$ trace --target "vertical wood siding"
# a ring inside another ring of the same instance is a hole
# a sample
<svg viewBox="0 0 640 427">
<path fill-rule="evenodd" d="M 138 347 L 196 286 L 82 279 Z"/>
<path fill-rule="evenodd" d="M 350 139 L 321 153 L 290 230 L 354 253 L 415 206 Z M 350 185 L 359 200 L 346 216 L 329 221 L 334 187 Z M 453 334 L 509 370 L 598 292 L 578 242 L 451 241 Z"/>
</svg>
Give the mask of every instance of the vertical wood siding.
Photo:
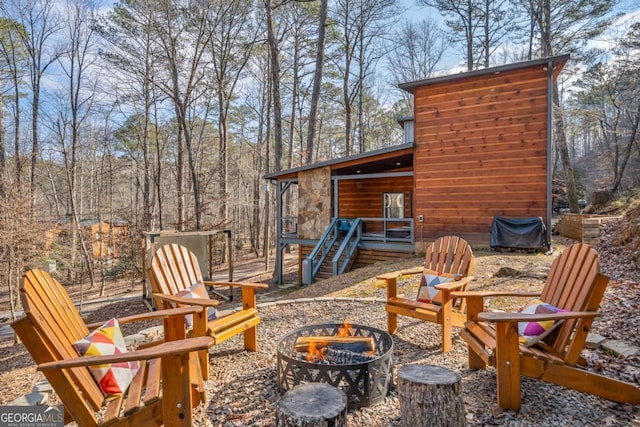
<svg viewBox="0 0 640 427">
<path fill-rule="evenodd" d="M 547 70 L 540 66 L 474 78 L 419 87 L 415 89 L 415 137 L 416 149 L 414 159 L 415 195 L 415 217 L 421 214 L 425 217 L 425 237 L 430 240 L 446 234 L 457 234 L 473 242 L 482 242 L 488 244 L 490 228 L 494 215 L 518 217 L 546 216 L 547 188 Z"/>
</svg>

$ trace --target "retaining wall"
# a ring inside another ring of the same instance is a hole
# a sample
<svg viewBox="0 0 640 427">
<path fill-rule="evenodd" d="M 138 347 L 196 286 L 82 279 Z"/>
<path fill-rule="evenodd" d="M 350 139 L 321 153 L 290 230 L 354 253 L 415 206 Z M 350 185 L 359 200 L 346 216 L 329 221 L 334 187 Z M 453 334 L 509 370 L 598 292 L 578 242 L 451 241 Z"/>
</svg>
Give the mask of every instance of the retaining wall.
<svg viewBox="0 0 640 427">
<path fill-rule="evenodd" d="M 574 214 L 568 213 L 562 217 L 555 227 L 555 231 L 561 235 L 592 246 L 597 246 L 600 241 L 600 228 L 602 223 L 608 220 L 620 217 L 614 216 L 607 216 L 583 214 Z"/>
</svg>

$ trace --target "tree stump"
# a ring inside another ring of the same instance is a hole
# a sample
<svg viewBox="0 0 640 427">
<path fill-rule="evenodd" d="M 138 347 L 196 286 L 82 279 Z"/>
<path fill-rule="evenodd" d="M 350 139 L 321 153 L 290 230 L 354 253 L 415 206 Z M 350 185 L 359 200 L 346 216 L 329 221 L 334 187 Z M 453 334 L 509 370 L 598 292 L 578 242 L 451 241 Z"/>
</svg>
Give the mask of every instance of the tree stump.
<svg viewBox="0 0 640 427">
<path fill-rule="evenodd" d="M 402 366 L 397 372 L 397 387 L 399 398 L 401 419 L 400 426 L 405 427 L 434 426 L 444 426 L 457 427 L 466 425 L 465 411 L 462 396 L 461 377 L 453 371 L 438 366 L 413 364 Z"/>
<path fill-rule="evenodd" d="M 276 413 L 276 426 L 289 427 L 338 427 L 347 425 L 347 399 L 345 393 L 341 390 L 328 384 L 317 382 L 297 385 L 285 393 L 278 403 Z"/>
</svg>

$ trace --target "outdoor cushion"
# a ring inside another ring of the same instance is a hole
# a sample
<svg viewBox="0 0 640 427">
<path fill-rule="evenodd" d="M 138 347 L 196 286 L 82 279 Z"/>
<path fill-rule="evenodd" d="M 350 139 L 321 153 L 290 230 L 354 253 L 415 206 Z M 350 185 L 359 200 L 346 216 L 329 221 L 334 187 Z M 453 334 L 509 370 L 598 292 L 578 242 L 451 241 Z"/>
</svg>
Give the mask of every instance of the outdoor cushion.
<svg viewBox="0 0 640 427">
<path fill-rule="evenodd" d="M 209 295 L 206 290 L 205 286 L 200 282 L 196 282 L 187 289 L 181 291 L 175 294 L 175 296 L 183 298 L 210 299 Z M 218 312 L 215 307 L 208 307 L 207 313 L 207 317 L 209 321 L 218 318 Z M 190 314 L 185 316 L 185 323 L 188 328 L 191 328 L 193 325 L 193 315 Z M 182 304 L 177 304 L 178 307 L 183 307 L 188 305 Z"/>
<path fill-rule="evenodd" d="M 533 345 L 548 335 L 563 322 L 561 320 L 544 320 L 546 321 L 532 322 L 519 322 L 518 326 L 520 338 L 520 342 L 523 346 L 528 347 Z M 525 308 L 521 311 L 522 313 L 545 314 L 564 312 L 569 311 L 567 310 L 561 309 L 538 299 L 533 299 L 526 304 Z"/>
<path fill-rule="evenodd" d="M 112 355 L 126 353 L 127 351 L 123 335 L 118 320 L 114 318 L 109 320 L 97 329 L 92 332 L 86 337 L 77 341 L 73 344 L 80 356 L 89 356 Z M 90 370 L 105 395 L 115 395 L 124 393 L 127 389 L 133 378 L 139 369 L 139 365 L 137 361 L 90 366 Z"/>
<path fill-rule="evenodd" d="M 425 269 L 423 273 L 418 293 L 417 300 L 421 302 L 431 303 L 440 305 L 442 301 L 441 300 L 440 291 L 435 288 L 436 285 L 445 283 L 449 283 L 460 279 L 460 275 L 456 274 L 442 273 L 427 269 Z"/>
</svg>

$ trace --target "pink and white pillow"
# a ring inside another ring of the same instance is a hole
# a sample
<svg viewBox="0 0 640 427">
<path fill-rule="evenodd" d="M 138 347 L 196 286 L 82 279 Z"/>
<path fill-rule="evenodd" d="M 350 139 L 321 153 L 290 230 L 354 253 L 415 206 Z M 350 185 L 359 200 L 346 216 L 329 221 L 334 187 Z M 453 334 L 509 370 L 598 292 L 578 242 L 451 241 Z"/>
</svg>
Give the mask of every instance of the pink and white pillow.
<svg viewBox="0 0 640 427">
<path fill-rule="evenodd" d="M 562 320 L 543 320 L 545 321 L 523 322 L 519 322 L 518 326 L 520 338 L 519 339 L 521 344 L 526 347 L 532 346 L 547 336 L 563 322 Z M 561 312 L 566 312 L 569 310 L 561 309 L 538 299 L 533 299 L 527 303 L 521 312 L 535 314 L 551 314 Z"/>
</svg>

